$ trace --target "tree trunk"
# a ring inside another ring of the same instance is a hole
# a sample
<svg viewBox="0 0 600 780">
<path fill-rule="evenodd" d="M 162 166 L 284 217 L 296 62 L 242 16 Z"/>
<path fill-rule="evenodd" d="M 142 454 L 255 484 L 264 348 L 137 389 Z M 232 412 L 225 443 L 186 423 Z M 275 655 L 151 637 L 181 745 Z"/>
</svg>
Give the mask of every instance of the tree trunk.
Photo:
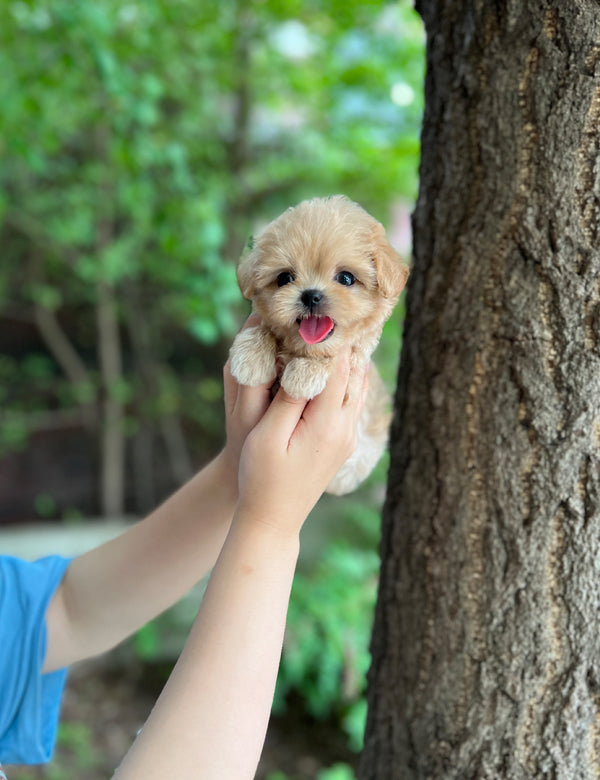
<svg viewBox="0 0 600 780">
<path fill-rule="evenodd" d="M 600 334 L 600 172 L 598 124 L 600 117 L 600 8 L 597 2 L 500 2 L 420 0 L 428 41 L 420 193 L 414 217 L 414 267 L 409 284 L 406 324 L 391 442 L 391 461 L 382 535 L 382 571 L 372 644 L 368 721 L 360 778 L 401 778 L 600 778 Z"/>
<path fill-rule="evenodd" d="M 112 285 L 100 280 L 97 285 L 97 324 L 100 370 L 104 395 L 103 401 L 101 463 L 101 510 L 103 515 L 108 518 L 120 517 L 124 511 L 125 495 L 125 413 L 124 406 L 119 394 L 119 384 L 123 379 L 121 349 L 116 294 Z"/>
<path fill-rule="evenodd" d="M 96 313 L 98 358 L 103 395 L 102 408 L 101 464 L 100 485 L 100 501 L 102 514 L 108 518 L 120 517 L 124 512 L 126 484 L 125 475 L 126 457 L 125 410 L 123 399 L 123 381 L 122 350 L 116 285 L 103 265 L 103 254 L 115 239 L 116 217 L 115 212 L 115 186 L 111 179 L 111 167 L 107 166 L 105 175 L 99 184 L 97 193 L 98 201 L 98 218 L 96 226 L 96 247 L 99 263 L 96 285 Z M 95 130 L 94 143 L 98 160 L 108 160 L 111 135 L 110 123 L 98 124 Z"/>
<path fill-rule="evenodd" d="M 190 455 L 182 425 L 178 408 L 167 410 L 160 402 L 161 388 L 170 370 L 161 356 L 162 350 L 161 340 L 152 319 L 145 312 L 142 280 L 132 280 L 124 288 L 122 295 L 131 350 L 133 354 L 136 383 L 135 395 L 138 403 L 137 412 L 138 431 L 133 441 L 133 464 L 136 510 L 141 516 L 152 510 L 157 501 L 155 463 L 155 441 L 159 432 L 162 436 L 173 478 L 177 486 L 186 483 L 194 474 L 194 466 Z"/>
<path fill-rule="evenodd" d="M 95 389 L 91 378 L 84 362 L 61 326 L 55 311 L 45 307 L 39 303 L 34 303 L 34 318 L 39 332 L 48 350 L 71 384 L 81 411 L 81 419 L 87 429 L 93 429 L 96 424 L 96 412 Z"/>
</svg>

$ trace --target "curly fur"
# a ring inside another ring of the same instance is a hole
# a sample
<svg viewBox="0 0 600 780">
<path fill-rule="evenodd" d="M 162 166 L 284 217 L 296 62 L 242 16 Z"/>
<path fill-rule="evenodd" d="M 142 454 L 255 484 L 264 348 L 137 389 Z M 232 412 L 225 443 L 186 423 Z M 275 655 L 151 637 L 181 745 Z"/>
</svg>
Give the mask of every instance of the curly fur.
<svg viewBox="0 0 600 780">
<path fill-rule="evenodd" d="M 384 323 L 390 315 L 406 282 L 408 270 L 387 240 L 383 226 L 357 204 L 340 195 L 305 201 L 287 210 L 263 230 L 238 265 L 238 281 L 242 294 L 253 302 L 253 310 L 262 318 L 262 324 L 241 332 L 234 341 L 231 351 L 231 371 L 240 383 L 252 386 L 272 381 L 279 375 L 282 387 L 293 397 L 310 399 L 322 392 L 328 379 L 332 359 L 343 344 L 350 344 L 354 366 L 365 366 L 379 340 Z M 387 394 L 376 372 L 372 369 L 368 398 L 359 427 L 358 447 L 327 490 L 338 494 L 350 492 L 370 473 L 386 446 L 389 414 L 386 408 Z M 309 344 L 301 334 L 300 323 L 307 317 L 329 317 L 334 327 L 325 339 Z M 306 291 L 317 291 L 318 303 L 306 305 Z"/>
</svg>

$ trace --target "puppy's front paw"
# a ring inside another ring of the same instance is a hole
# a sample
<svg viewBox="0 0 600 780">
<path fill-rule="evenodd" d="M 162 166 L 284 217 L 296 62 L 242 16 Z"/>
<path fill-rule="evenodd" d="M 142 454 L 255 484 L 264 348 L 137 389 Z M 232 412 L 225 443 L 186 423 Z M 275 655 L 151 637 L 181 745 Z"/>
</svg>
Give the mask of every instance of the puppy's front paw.
<svg viewBox="0 0 600 780">
<path fill-rule="evenodd" d="M 276 357 L 277 347 L 275 339 L 269 331 L 264 328 L 257 326 L 241 331 L 235 338 L 230 351 L 231 365 L 231 373 L 240 384 L 248 386 L 257 386 L 274 380 L 277 374 L 276 365 Z"/>
<path fill-rule="evenodd" d="M 281 380 L 281 385 L 288 394 L 295 398 L 301 398 L 310 399 L 320 394 L 325 387 L 329 374 L 327 365 L 309 358 L 295 358 L 290 361 L 285 368 Z"/>
</svg>

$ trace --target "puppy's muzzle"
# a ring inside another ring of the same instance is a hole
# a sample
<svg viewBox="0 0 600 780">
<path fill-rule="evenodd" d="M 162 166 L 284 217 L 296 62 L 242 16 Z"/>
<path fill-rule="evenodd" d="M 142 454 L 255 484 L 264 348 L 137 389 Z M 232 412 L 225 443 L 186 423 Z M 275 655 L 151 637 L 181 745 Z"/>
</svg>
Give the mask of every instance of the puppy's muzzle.
<svg viewBox="0 0 600 780">
<path fill-rule="evenodd" d="M 316 289 L 308 289 L 301 292 L 300 299 L 303 305 L 311 312 L 315 309 L 322 303 L 324 296 L 323 291 Z"/>
</svg>

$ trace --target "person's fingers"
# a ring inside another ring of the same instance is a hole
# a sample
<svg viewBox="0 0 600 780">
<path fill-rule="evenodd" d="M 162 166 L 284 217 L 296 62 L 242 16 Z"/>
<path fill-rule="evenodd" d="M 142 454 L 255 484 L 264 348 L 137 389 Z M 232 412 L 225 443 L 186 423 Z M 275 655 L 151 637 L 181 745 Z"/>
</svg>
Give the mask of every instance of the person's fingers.
<svg viewBox="0 0 600 780">
<path fill-rule="evenodd" d="M 350 376 L 350 349 L 341 353 L 334 362 L 330 376 L 322 393 L 311 400 L 305 412 L 305 418 L 309 421 L 314 421 L 316 426 L 327 426 L 331 420 L 331 415 L 340 410 L 342 406 L 347 393 Z"/>
<path fill-rule="evenodd" d="M 243 385 L 237 385 L 237 395 L 235 401 L 235 408 L 240 411 L 243 419 L 254 424 L 263 417 L 270 403 L 270 393 L 272 382 L 268 382 L 254 387 Z"/>
<path fill-rule="evenodd" d="M 282 436 L 286 441 L 290 440 L 300 420 L 304 416 L 310 425 L 326 424 L 328 418 L 332 411 L 341 407 L 347 388 L 350 369 L 350 349 L 346 349 L 336 360 L 331 374 L 323 391 L 317 396 L 309 401 L 305 399 L 297 399 L 289 395 L 284 389 L 280 387 L 272 402 L 268 413 L 269 423 L 279 428 Z"/>
<path fill-rule="evenodd" d="M 231 361 L 229 357 L 223 369 L 224 395 L 224 400 L 225 408 L 228 413 L 232 413 L 235 406 L 239 385 L 231 373 Z"/>
<path fill-rule="evenodd" d="M 297 399 L 291 396 L 280 387 L 267 410 L 261 423 L 273 438 L 286 447 L 290 440 L 307 406 L 307 399 Z"/>
<path fill-rule="evenodd" d="M 255 313 L 251 313 L 246 320 L 243 326 L 242 325 L 241 331 L 248 329 L 248 328 L 257 326 L 261 324 L 262 320 L 260 316 Z"/>
<path fill-rule="evenodd" d="M 255 387 L 250 387 L 239 384 L 231 372 L 231 358 L 229 357 L 226 362 L 223 370 L 224 384 L 224 399 L 226 409 L 232 414 L 237 404 L 244 404 L 244 409 L 251 417 L 261 417 L 270 399 L 269 393 L 272 382 Z M 239 332 L 261 325 L 261 317 L 255 313 L 251 313 L 247 318 Z"/>
<path fill-rule="evenodd" d="M 365 389 L 365 385 L 368 385 L 368 378 L 370 363 L 367 363 L 366 366 L 353 367 L 350 372 L 346 394 L 344 400 L 344 406 L 353 406 L 361 403 Z"/>
<path fill-rule="evenodd" d="M 369 386 L 369 372 L 368 367 L 366 371 L 355 370 L 353 378 L 351 376 L 352 389 L 349 388 L 348 395 L 344 402 L 342 412 L 346 417 L 346 423 L 349 428 L 356 432 L 358 423 L 366 403 Z"/>
<path fill-rule="evenodd" d="M 358 414 L 360 415 L 366 403 L 369 389 L 370 375 L 370 364 L 369 362 L 363 376 L 363 380 L 359 402 L 358 407 Z"/>
</svg>

